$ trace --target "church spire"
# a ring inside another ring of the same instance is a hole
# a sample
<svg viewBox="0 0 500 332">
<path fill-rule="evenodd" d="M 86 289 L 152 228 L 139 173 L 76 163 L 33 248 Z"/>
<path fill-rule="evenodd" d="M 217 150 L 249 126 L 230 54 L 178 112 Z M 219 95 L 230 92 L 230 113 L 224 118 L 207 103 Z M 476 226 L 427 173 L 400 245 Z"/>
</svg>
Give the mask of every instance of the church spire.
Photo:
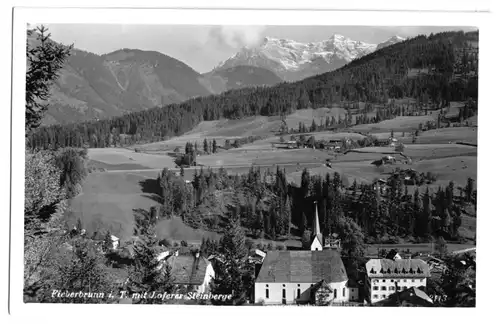
<svg viewBox="0 0 500 332">
<path fill-rule="evenodd" d="M 315 218 L 313 228 L 312 240 L 311 245 L 311 250 L 315 251 L 318 250 L 323 250 L 323 238 L 320 229 L 318 211 L 317 207 L 317 203 L 316 201 L 314 202 L 315 206 Z"/>
<path fill-rule="evenodd" d="M 319 220 L 317 204 L 317 201 L 314 202 L 315 206 L 315 218 L 314 223 L 313 236 L 320 235 L 321 235 Z"/>
</svg>

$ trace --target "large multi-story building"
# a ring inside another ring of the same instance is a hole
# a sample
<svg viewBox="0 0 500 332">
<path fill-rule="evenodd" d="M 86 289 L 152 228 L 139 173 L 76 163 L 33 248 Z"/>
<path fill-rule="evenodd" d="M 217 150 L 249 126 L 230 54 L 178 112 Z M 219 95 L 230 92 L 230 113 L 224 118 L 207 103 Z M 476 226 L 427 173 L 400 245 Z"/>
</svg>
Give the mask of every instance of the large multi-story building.
<svg viewBox="0 0 500 332">
<path fill-rule="evenodd" d="M 426 282 L 430 274 L 428 265 L 422 259 L 399 259 L 370 259 L 366 264 L 366 280 L 365 284 L 366 290 L 366 296 L 371 303 L 375 303 L 388 297 L 397 291 L 402 291 L 412 287 L 426 287 Z"/>
</svg>

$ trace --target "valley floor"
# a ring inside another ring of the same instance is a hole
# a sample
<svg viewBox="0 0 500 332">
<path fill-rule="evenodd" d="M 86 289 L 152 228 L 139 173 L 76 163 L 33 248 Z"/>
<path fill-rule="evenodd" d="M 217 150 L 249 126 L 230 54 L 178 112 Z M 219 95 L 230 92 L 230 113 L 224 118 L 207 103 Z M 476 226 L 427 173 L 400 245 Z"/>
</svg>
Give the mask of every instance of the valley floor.
<svg viewBox="0 0 500 332">
<path fill-rule="evenodd" d="M 279 166 L 285 169 L 289 181 L 300 185 L 301 172 L 305 167 L 313 174 L 340 173 L 351 182 L 370 182 L 378 178 L 384 178 L 396 168 L 412 168 L 419 172 L 431 172 L 436 175 L 437 181 L 428 187 L 433 190 L 453 180 L 458 186 L 464 186 L 468 177 L 477 178 L 477 146 L 453 144 L 458 141 L 477 144 L 477 127 L 444 128 L 422 132 L 416 144 L 411 144 L 411 138 L 400 130 L 414 130 L 423 120 L 418 117 L 400 117 L 370 126 L 355 126 L 344 132 L 325 132 L 311 133 L 318 139 L 363 138 L 363 131 L 378 129 L 373 134 L 380 138 L 388 138 L 392 129 L 395 137 L 406 144 L 404 154 L 412 159 L 411 164 L 398 163 L 391 165 L 376 166 L 371 163 L 387 153 L 394 153 L 394 148 L 369 147 L 343 154 L 311 149 L 279 149 L 272 146 L 280 141 L 273 131 L 279 128 L 280 119 L 258 117 L 253 119 L 203 122 L 187 134 L 167 141 L 152 143 L 130 148 L 88 149 L 90 164 L 102 171 L 89 174 L 83 188 L 83 193 L 74 199 L 71 205 L 70 221 L 80 217 L 88 230 L 108 229 L 125 239 L 133 234 L 134 220 L 132 209 L 139 208 L 147 209 L 158 201 L 147 189 L 147 181 L 154 181 L 164 167 L 178 171 L 172 157 L 166 154 L 177 147 L 183 152 L 185 143 L 197 141 L 201 149 L 204 138 L 211 139 L 216 138 L 222 145 L 224 140 L 251 135 L 263 135 L 262 139 L 235 149 L 223 150 L 215 154 L 198 156 L 196 161 L 204 167 L 218 168 L 223 167 L 231 174 L 246 173 L 252 165 L 273 171 Z M 159 223 L 158 236 L 177 240 L 200 241 L 202 237 L 217 237 L 217 234 L 193 229 L 182 223 L 179 217 Z M 311 121 L 313 117 L 318 121 L 327 114 L 342 114 L 343 109 L 301 110 L 287 118 L 287 122 Z M 195 171 L 194 167 L 185 169 L 185 179 L 191 179 Z M 475 228 L 475 217 L 468 223 Z M 331 159 L 331 167 L 326 166 L 326 159 Z M 140 152 L 134 152 L 135 148 L 140 148 Z"/>
</svg>

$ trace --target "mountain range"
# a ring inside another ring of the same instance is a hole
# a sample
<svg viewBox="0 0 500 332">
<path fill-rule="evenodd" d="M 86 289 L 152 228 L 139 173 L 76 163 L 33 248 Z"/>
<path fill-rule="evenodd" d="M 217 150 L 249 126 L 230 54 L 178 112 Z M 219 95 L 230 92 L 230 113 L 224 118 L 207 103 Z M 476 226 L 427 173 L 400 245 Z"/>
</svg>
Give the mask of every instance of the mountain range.
<svg viewBox="0 0 500 332">
<path fill-rule="evenodd" d="M 291 40 L 266 37 L 257 48 L 244 48 L 208 73 L 201 74 L 181 61 L 158 52 L 133 49 L 122 49 L 107 54 L 99 55 L 75 48 L 72 51 L 52 89 L 49 109 L 42 124 L 61 124 L 89 120 L 102 119 L 183 101 L 195 97 L 221 93 L 228 90 L 255 86 L 274 85 L 283 81 L 293 81 L 336 69 L 359 57 L 405 39 L 396 36 L 380 44 L 371 44 L 353 40 L 340 35 L 333 35 L 329 40 L 313 43 L 301 43 Z M 36 43 L 36 38 L 33 34 L 27 41 L 32 45 Z"/>
<path fill-rule="evenodd" d="M 252 48 L 243 48 L 233 56 L 219 64 L 214 70 L 216 71 L 225 68 L 229 68 L 241 65 L 249 65 L 264 68 L 272 71 L 286 81 L 295 81 L 312 76 L 337 69 L 357 58 L 359 58 L 376 50 L 406 40 L 402 37 L 394 36 L 379 44 L 372 44 L 354 40 L 338 34 L 334 34 L 329 39 L 317 42 L 303 43 L 288 39 L 281 39 L 266 37 L 259 46 Z"/>
</svg>

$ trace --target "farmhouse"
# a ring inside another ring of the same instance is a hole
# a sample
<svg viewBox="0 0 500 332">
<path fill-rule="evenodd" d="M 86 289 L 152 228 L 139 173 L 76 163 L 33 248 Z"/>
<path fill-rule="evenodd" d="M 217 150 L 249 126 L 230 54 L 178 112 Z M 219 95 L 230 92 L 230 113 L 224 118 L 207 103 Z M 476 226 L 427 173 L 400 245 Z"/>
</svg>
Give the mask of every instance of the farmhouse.
<svg viewBox="0 0 500 332">
<path fill-rule="evenodd" d="M 426 286 L 426 281 L 430 274 L 428 265 L 422 259 L 397 259 L 395 256 L 395 259 L 370 259 L 366 264 L 366 280 L 365 284 L 367 297 L 372 304 L 389 297 L 397 291 L 405 290 L 411 287 L 415 287 Z"/>
<path fill-rule="evenodd" d="M 255 299 L 256 303 L 271 304 L 330 303 L 339 303 L 358 300 L 358 290 L 357 285 L 349 283 L 345 268 L 341 258 L 339 250 L 332 248 L 324 250 L 323 237 L 319 229 L 319 221 L 316 206 L 316 217 L 310 251 L 269 251 L 265 257 L 255 283 Z"/>
<path fill-rule="evenodd" d="M 213 267 L 209 260 L 197 253 L 188 255 L 179 255 L 177 251 L 168 256 L 165 261 L 171 268 L 171 273 L 174 285 L 181 290 L 193 291 L 197 293 L 204 293 L 208 291 L 211 280 L 214 278 L 215 274 Z"/>
</svg>

